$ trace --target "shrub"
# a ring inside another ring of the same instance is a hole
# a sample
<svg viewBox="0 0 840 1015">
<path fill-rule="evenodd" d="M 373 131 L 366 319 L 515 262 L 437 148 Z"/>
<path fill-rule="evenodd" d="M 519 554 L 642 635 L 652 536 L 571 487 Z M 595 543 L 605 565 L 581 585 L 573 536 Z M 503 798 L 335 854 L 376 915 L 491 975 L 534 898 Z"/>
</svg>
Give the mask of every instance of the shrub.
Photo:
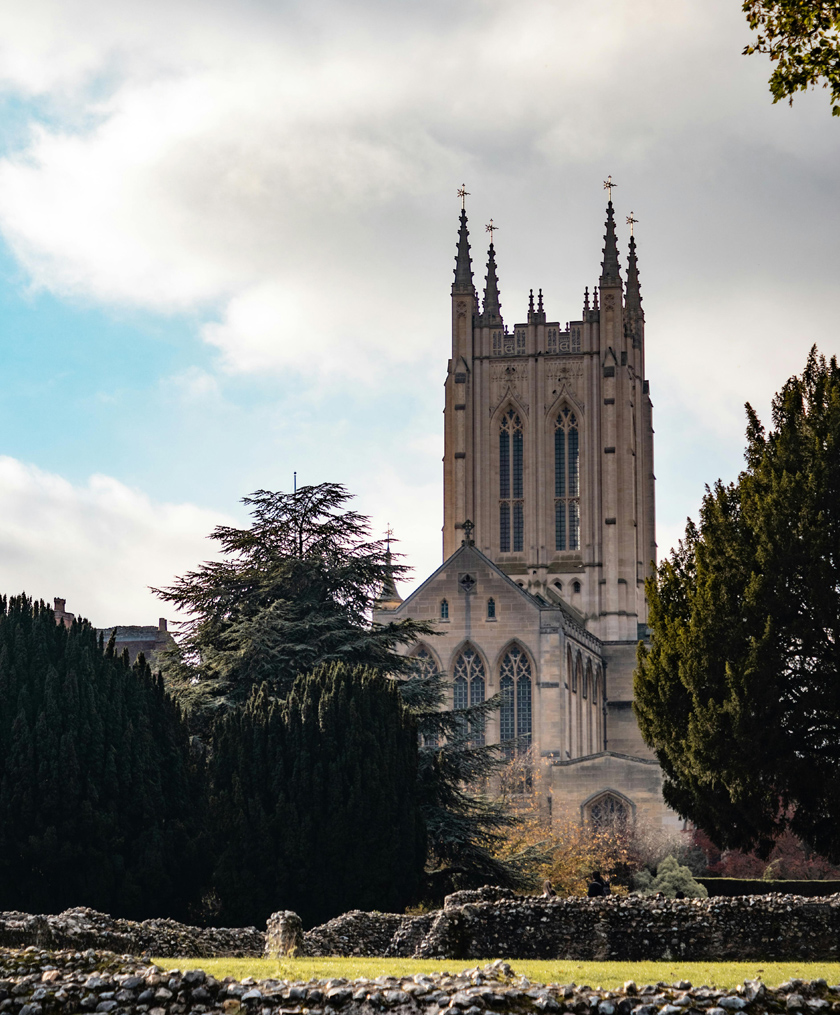
<svg viewBox="0 0 840 1015">
<path fill-rule="evenodd" d="M 633 880 L 639 895 L 648 896 L 662 894 L 673 899 L 679 891 L 687 898 L 708 898 L 707 889 L 695 880 L 689 868 L 681 865 L 674 856 L 668 856 L 658 864 L 655 878 L 649 871 L 640 871 Z"/>
</svg>

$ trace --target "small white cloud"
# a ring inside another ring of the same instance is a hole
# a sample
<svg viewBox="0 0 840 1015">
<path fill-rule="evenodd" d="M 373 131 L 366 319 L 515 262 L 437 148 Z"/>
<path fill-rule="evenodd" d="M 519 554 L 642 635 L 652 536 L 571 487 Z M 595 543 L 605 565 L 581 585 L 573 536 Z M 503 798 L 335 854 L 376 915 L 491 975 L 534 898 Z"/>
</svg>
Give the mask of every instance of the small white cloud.
<svg viewBox="0 0 840 1015">
<path fill-rule="evenodd" d="M 191 504 L 160 503 L 106 475 L 93 475 L 85 486 L 75 486 L 63 478 L 8 457 L 0 457 L 0 557 L 2 564 L 2 591 L 6 594 L 26 593 L 49 602 L 55 597 L 66 598 L 69 611 L 89 618 L 95 625 L 156 623 L 160 615 L 173 616 L 173 609 L 153 596 L 148 587 L 168 586 L 176 576 L 194 568 L 214 555 L 214 544 L 206 538 L 217 524 L 232 524 L 231 518 Z"/>
</svg>

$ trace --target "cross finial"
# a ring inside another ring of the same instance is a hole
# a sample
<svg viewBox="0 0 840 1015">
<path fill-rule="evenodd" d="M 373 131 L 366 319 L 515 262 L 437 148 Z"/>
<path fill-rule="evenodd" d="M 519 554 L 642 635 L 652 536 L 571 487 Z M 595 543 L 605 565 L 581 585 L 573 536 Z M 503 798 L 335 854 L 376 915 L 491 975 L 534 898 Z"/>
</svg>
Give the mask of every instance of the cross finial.
<svg viewBox="0 0 840 1015">
<path fill-rule="evenodd" d="M 394 531 L 391 527 L 389 522 L 386 529 L 386 548 L 387 552 L 390 552 L 390 543 L 391 539 L 394 535 Z"/>
<path fill-rule="evenodd" d="M 494 239 L 493 233 L 500 228 L 495 226 L 492 218 L 491 217 L 489 224 L 486 225 L 486 231 L 490 233 L 490 239 L 491 245 L 493 245 Z"/>
<path fill-rule="evenodd" d="M 465 534 L 465 546 L 474 545 L 471 535 L 474 528 L 474 524 L 468 519 L 463 523 L 463 527 Z"/>
<path fill-rule="evenodd" d="M 611 203 L 612 197 L 612 189 L 617 186 L 612 180 L 611 174 L 603 184 L 603 188 L 608 190 L 608 198 Z"/>
<path fill-rule="evenodd" d="M 465 210 L 465 200 L 466 196 L 470 196 L 470 193 L 466 189 L 466 185 L 462 183 L 462 185 L 457 192 L 457 196 L 461 199 L 462 205 L 462 210 Z"/>
<path fill-rule="evenodd" d="M 629 226 L 630 224 L 631 238 L 634 234 L 634 226 L 639 220 L 634 217 L 634 213 L 631 211 L 630 215 L 626 218 L 626 222 Z"/>
</svg>

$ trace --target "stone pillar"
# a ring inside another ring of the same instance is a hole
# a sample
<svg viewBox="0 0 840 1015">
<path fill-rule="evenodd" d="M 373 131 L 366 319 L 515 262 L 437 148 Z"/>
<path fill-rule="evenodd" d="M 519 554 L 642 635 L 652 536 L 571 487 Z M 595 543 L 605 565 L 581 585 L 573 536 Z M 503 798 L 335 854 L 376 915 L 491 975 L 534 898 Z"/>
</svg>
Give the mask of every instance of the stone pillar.
<svg viewBox="0 0 840 1015">
<path fill-rule="evenodd" d="M 299 916 L 291 911 L 278 911 L 270 916 L 267 925 L 265 940 L 264 958 L 277 958 L 297 956 L 303 954 L 304 939 L 302 922 Z"/>
</svg>

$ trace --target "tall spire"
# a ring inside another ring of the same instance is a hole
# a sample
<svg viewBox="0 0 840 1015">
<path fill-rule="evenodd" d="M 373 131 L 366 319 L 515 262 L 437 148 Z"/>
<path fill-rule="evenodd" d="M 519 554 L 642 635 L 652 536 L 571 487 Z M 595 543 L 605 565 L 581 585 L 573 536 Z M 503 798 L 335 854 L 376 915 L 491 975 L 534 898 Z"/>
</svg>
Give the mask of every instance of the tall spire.
<svg viewBox="0 0 840 1015">
<path fill-rule="evenodd" d="M 629 246 L 625 307 L 628 328 L 632 336 L 634 347 L 638 347 L 641 343 L 644 322 L 644 318 L 637 263 L 635 239 L 631 231 Z"/>
<path fill-rule="evenodd" d="M 386 610 L 393 610 L 398 608 L 403 601 L 396 589 L 392 569 L 392 557 L 390 547 L 392 531 L 389 525 L 386 536 L 386 572 L 381 591 L 376 601 L 376 608 Z"/>
<path fill-rule="evenodd" d="M 487 271 L 483 305 L 483 317 L 486 323 L 491 323 L 495 320 L 501 321 L 501 305 L 499 297 L 495 258 L 494 246 L 491 241 L 488 252 Z"/>
<path fill-rule="evenodd" d="M 607 208 L 606 231 L 604 238 L 605 244 L 603 251 L 604 258 L 602 264 L 602 272 L 600 282 L 601 287 L 613 285 L 621 285 L 620 270 L 615 230 L 615 224 L 613 204 L 610 198 Z"/>
<path fill-rule="evenodd" d="M 455 277 L 452 288 L 452 292 L 474 292 L 473 276 L 467 225 L 467 216 L 463 207 L 460 214 L 460 226 L 455 268 L 454 273 Z"/>
</svg>

